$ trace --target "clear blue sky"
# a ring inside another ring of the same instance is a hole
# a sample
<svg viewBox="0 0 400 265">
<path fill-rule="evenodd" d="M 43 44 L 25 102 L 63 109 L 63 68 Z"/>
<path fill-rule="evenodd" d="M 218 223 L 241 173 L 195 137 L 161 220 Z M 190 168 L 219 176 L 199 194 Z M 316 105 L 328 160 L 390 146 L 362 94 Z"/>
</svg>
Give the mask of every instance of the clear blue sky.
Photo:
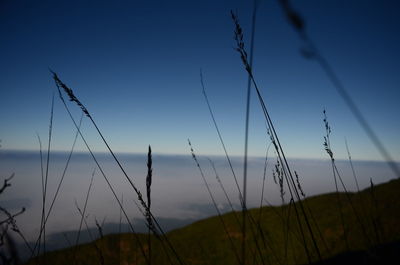
<svg viewBox="0 0 400 265">
<path fill-rule="evenodd" d="M 231 9 L 237 11 L 249 46 L 251 1 L 57 1 L 35 1 L 5 0 L 0 2 L 0 135 L 2 149 L 38 150 L 36 131 L 46 143 L 51 97 L 56 88 L 47 68 L 53 69 L 87 107 L 115 151 L 124 152 L 146 152 L 147 145 L 151 144 L 155 153 L 188 154 L 187 137 L 191 139 L 200 154 L 223 154 L 201 92 L 198 69 L 203 68 L 206 87 L 211 104 L 230 153 L 238 155 L 242 154 L 244 129 L 246 76 L 238 54 L 234 51 L 233 26 L 229 13 Z M 332 128 L 333 149 L 339 159 L 345 157 L 344 137 L 348 140 L 354 159 L 382 159 L 317 64 L 302 57 L 299 52 L 301 44 L 276 1 L 260 1 L 256 31 L 254 72 L 288 156 L 304 158 L 327 158 L 322 146 L 324 130 L 321 111 L 326 107 Z M 394 158 L 400 161 L 400 107 L 400 21 L 398 1 L 310 1 L 291 1 L 305 19 L 307 29 L 322 52 L 330 62 L 351 95 Z M 53 150 L 68 150 L 73 140 L 74 128 L 58 98 L 56 98 Z M 251 110 L 250 155 L 264 155 L 267 138 L 259 105 L 253 96 Z M 84 122 L 84 132 L 95 151 L 105 150 L 86 118 Z M 76 106 L 71 105 L 77 118 L 80 118 Z M 78 149 L 85 150 L 81 142 Z"/>
</svg>

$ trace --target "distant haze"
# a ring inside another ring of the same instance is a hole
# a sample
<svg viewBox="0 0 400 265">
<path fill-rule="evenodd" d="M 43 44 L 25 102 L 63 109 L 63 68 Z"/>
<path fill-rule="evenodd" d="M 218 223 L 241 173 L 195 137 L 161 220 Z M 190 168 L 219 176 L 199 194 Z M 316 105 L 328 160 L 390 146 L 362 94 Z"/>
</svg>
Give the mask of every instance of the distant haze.
<svg viewBox="0 0 400 265">
<path fill-rule="evenodd" d="M 196 220 L 216 214 L 198 169 L 189 154 L 185 156 L 153 155 L 152 210 L 155 216 L 166 218 L 187 219 Z M 17 218 L 17 223 L 29 240 L 37 236 L 39 226 L 42 200 L 40 158 L 37 152 L 14 152 L 2 150 L 0 154 L 0 176 L 5 177 L 15 173 L 11 186 L 1 196 L 1 205 L 14 212 L 24 206 L 28 210 Z M 47 226 L 47 234 L 59 232 L 77 230 L 80 218 L 74 203 L 75 198 L 82 209 L 92 173 L 96 167 L 90 156 L 84 153 L 77 153 L 73 155 L 57 200 Z M 335 191 L 330 162 L 325 160 L 289 159 L 292 169 L 298 172 L 304 190 L 307 196 Z M 89 224 L 94 227 L 94 218 L 110 223 L 119 223 L 120 210 L 98 169 L 96 169 L 93 187 L 89 198 L 87 211 Z M 118 195 L 124 197 L 124 205 L 131 219 L 143 217 L 133 202 L 137 197 L 109 155 L 100 153 L 96 155 Z M 376 185 L 395 177 L 384 162 L 364 161 L 353 161 L 361 188 L 367 187 L 371 178 Z M 262 178 L 265 158 L 252 157 L 249 164 L 248 201 L 249 208 L 258 206 L 260 202 Z M 131 155 L 123 154 L 119 156 L 126 170 L 138 188 L 145 196 L 146 154 Z M 215 156 L 211 158 L 214 162 L 220 177 L 236 209 L 240 209 L 237 189 L 225 158 Z M 51 153 L 49 166 L 48 203 L 54 194 L 67 158 L 67 153 L 58 152 Z M 208 160 L 198 153 L 200 163 L 221 210 L 226 211 L 230 210 Z M 279 187 L 273 182 L 272 169 L 276 162 L 276 157 L 269 157 L 266 173 L 265 200 L 274 205 L 280 204 Z M 348 161 L 338 161 L 338 167 L 349 190 L 355 191 L 355 185 Z M 233 163 L 240 187 L 242 186 L 242 159 L 234 156 Z"/>
</svg>

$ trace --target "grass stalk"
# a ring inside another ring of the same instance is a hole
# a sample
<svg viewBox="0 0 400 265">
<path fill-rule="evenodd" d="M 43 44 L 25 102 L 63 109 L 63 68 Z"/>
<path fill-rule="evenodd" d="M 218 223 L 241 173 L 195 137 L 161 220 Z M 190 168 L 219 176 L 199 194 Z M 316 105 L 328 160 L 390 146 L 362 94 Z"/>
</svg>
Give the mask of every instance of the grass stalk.
<svg viewBox="0 0 400 265">
<path fill-rule="evenodd" d="M 242 231 L 243 235 L 242 240 L 242 264 L 245 265 L 246 263 L 246 223 L 247 207 L 246 203 L 247 189 L 247 177 L 248 155 L 248 141 L 249 125 L 250 109 L 251 87 L 251 77 L 249 73 L 248 77 L 247 86 L 246 107 L 245 130 L 244 158 L 243 167 L 243 191 L 242 214 Z M 252 26 L 250 46 L 250 55 L 249 66 L 252 67 L 253 61 L 254 47 L 254 43 L 256 20 L 258 1 L 254 0 L 253 4 L 252 21 Z"/>
<path fill-rule="evenodd" d="M 265 186 L 266 177 L 266 173 L 268 162 L 268 156 L 269 150 L 271 146 L 272 142 L 268 145 L 265 156 L 263 173 L 262 184 L 261 194 L 259 210 L 258 221 L 259 226 L 260 224 L 261 219 L 262 215 L 263 205 Z"/>
<path fill-rule="evenodd" d="M 63 236 L 67 244 L 68 248 L 71 248 L 73 246 L 70 240 L 65 232 L 63 232 Z"/>
<path fill-rule="evenodd" d="M 302 50 L 304 57 L 314 60 L 318 63 L 325 73 L 339 95 L 341 97 L 369 138 L 384 159 L 387 164 L 398 178 L 400 178 L 400 169 L 377 135 L 364 116 L 355 102 L 352 98 L 332 67 L 331 65 L 319 50 L 306 30 L 303 20 L 299 13 L 293 9 L 288 0 L 278 0 L 289 22 L 298 34 L 301 40 L 303 41 L 307 48 Z"/>
<path fill-rule="evenodd" d="M 200 71 L 200 76 L 203 93 L 211 116 L 213 123 L 218 135 L 219 139 L 224 151 L 225 155 L 226 158 L 235 181 L 236 186 L 239 194 L 239 200 L 241 204 L 242 206 L 243 204 L 243 197 L 237 179 L 236 174 L 233 168 L 231 160 L 226 148 L 222 135 L 220 132 L 218 125 L 216 121 L 210 104 L 206 93 L 204 83 L 202 71 Z M 269 246 L 271 245 L 266 243 L 266 240 L 262 231 L 261 227 L 257 225 L 257 223 L 251 215 L 250 217 L 250 221 L 254 226 L 255 224 L 256 228 L 261 235 L 261 238 L 265 248 L 272 248 Z M 256 231 L 252 228 L 253 237 L 254 236 L 256 235 Z M 259 253 L 261 253 L 260 250 Z"/>
<path fill-rule="evenodd" d="M 151 147 L 149 144 L 148 151 L 148 157 L 147 164 L 148 172 L 146 178 L 146 185 L 147 203 L 146 216 L 148 227 L 148 264 L 151 265 L 151 258 L 152 254 L 151 243 L 151 227 L 153 226 L 152 221 L 150 214 L 151 204 L 151 194 L 152 174 L 152 154 Z"/>
<path fill-rule="evenodd" d="M 215 174 L 216 179 L 223 192 L 228 203 L 232 211 L 232 213 L 238 225 L 239 226 L 240 226 L 240 222 L 236 212 L 230 199 L 222 182 L 219 176 L 214 163 L 211 159 L 207 158 L 211 165 Z"/>
<path fill-rule="evenodd" d="M 83 217 L 83 222 L 84 222 L 87 233 L 89 236 L 90 241 L 94 243 L 93 245 L 95 249 L 95 250 L 98 255 L 100 262 L 103 260 L 103 255 L 101 250 L 98 246 L 96 241 L 89 228 L 88 224 L 86 220 L 87 216 L 85 216 L 79 206 L 75 200 L 75 205 L 81 217 L 82 219 Z"/>
<path fill-rule="evenodd" d="M 53 124 L 54 104 L 54 94 L 53 92 L 51 104 L 50 119 L 49 125 L 48 142 L 47 155 L 46 164 L 46 168 L 44 176 L 44 180 L 42 174 L 42 204 L 41 223 L 39 235 L 39 241 L 38 254 L 40 254 L 40 250 L 41 246 L 40 244 L 43 233 L 43 261 L 45 265 L 46 263 L 45 257 L 46 247 L 46 229 L 45 222 L 46 202 L 47 190 L 48 176 L 50 160 L 50 151 L 51 147 L 52 131 Z"/>
<path fill-rule="evenodd" d="M 119 214 L 119 218 L 118 235 L 118 243 L 120 247 L 122 241 L 122 239 L 121 241 L 122 227 L 122 211 L 120 208 Z M 122 206 L 124 204 L 124 200 L 123 193 L 121 195 L 121 202 Z M 121 257 L 121 253 L 119 253 L 120 258 Z"/>
<path fill-rule="evenodd" d="M 303 205 L 298 191 L 291 171 L 282 147 L 266 106 L 262 96 L 255 80 L 252 69 L 249 63 L 246 50 L 245 52 L 243 37 L 243 31 L 239 23 L 236 15 L 231 11 L 232 18 L 234 22 L 235 26 L 235 38 L 237 46 L 236 50 L 239 52 L 242 62 L 247 72 L 251 78 L 252 82 L 254 86 L 261 106 L 265 117 L 269 132 L 277 154 L 283 166 L 283 170 L 285 178 L 291 198 L 294 198 L 294 194 L 299 202 L 299 206 L 304 218 L 306 225 L 306 227 L 311 237 L 313 245 L 320 261 L 323 261 L 317 244 L 309 221 Z M 294 204 L 299 227 L 303 236 L 304 244 L 304 248 L 310 264 L 312 261 L 311 257 L 307 246 L 301 222 L 300 217 L 296 204 Z"/>
<path fill-rule="evenodd" d="M 202 71 L 200 69 L 200 79 L 202 87 L 202 92 L 204 96 L 206 102 L 215 128 L 218 135 L 218 137 L 222 146 L 226 158 L 233 176 L 239 196 L 239 200 L 241 205 L 243 204 L 243 196 L 237 179 L 235 171 L 234 171 L 232 163 L 227 151 L 223 138 L 221 134 L 212 109 L 206 92 L 204 83 Z"/>
<path fill-rule="evenodd" d="M 233 252 L 238 263 L 240 265 L 242 261 L 239 256 L 234 243 L 230 234 L 227 228 L 226 224 L 218 207 L 214 197 L 211 191 L 204 174 L 202 169 L 196 156 L 192 145 L 189 139 L 188 138 L 188 142 L 190 149 L 192 157 L 196 165 L 200 172 L 202 179 L 214 206 L 218 215 L 219 219 L 228 238 Z"/>
<path fill-rule="evenodd" d="M 79 100 L 74 94 L 72 90 L 63 83 L 58 77 L 56 73 L 52 72 L 54 80 L 56 84 L 60 97 L 63 102 L 65 107 L 68 108 L 62 96 L 61 91 L 61 87 L 68 96 L 70 100 L 76 103 L 90 120 L 93 125 L 98 133 L 100 137 L 115 161 L 122 172 L 125 178 L 129 183 L 131 187 L 135 192 L 137 196 L 139 201 L 144 209 L 147 209 L 148 207 L 141 193 L 127 174 L 125 170 L 105 139 L 99 128 L 92 117 L 89 112 L 86 108 Z M 171 250 L 179 263 L 179 264 L 184 265 L 183 261 L 178 254 L 168 238 L 166 236 L 162 228 L 152 213 L 148 211 L 150 215 L 155 226 L 152 228 L 154 234 L 158 234 L 156 227 L 160 233 Z M 118 202 L 121 208 L 120 202 L 113 189 L 112 190 L 115 198 Z M 72 115 L 69 113 L 70 117 L 73 119 Z M 76 122 L 74 122 L 74 123 L 76 127 Z M 110 183 L 108 187 L 111 187 Z M 125 217 L 129 220 L 129 218 Z"/>
<path fill-rule="evenodd" d="M 87 206 L 88 201 L 90 193 L 92 187 L 95 174 L 95 170 L 94 170 L 91 177 L 90 182 L 86 195 L 83 209 L 80 221 L 76 239 L 75 242 L 75 246 L 73 254 L 73 260 L 72 258 L 73 263 L 72 263 L 73 265 L 76 264 L 76 254 L 79 247 L 79 243 L 80 235 L 83 223 L 83 221 L 85 218 L 85 217 Z M 75 201 L 76 207 L 79 209 L 76 199 Z"/>
<path fill-rule="evenodd" d="M 298 185 L 298 188 L 304 200 L 304 203 L 305 207 L 308 212 L 312 222 L 313 222 L 319 235 L 319 236 L 325 247 L 330 256 L 331 252 L 330 249 L 328 246 L 324 236 L 323 235 L 318 223 L 312 212 L 312 211 L 308 203 L 305 199 L 306 199 L 306 195 L 304 192 L 299 179 L 297 172 L 295 170 L 296 181 Z"/>
<path fill-rule="evenodd" d="M 78 125 L 72 115 L 61 93 L 60 87 L 57 84 L 58 93 L 59 91 L 59 96 L 69 116 L 75 127 L 79 133 L 79 135 L 83 141 L 92 158 L 100 172 L 107 184 L 114 197 L 123 213 L 125 218 L 139 245 L 141 252 L 143 256 L 146 260 L 147 262 L 147 256 L 144 251 L 143 245 L 138 237 L 132 224 L 116 193 L 108 178 L 104 172 L 96 157 L 90 147 L 82 133 Z M 82 112 L 85 113 L 85 111 Z"/>
<path fill-rule="evenodd" d="M 24 235 L 18 226 L 15 219 L 18 216 L 22 214 L 26 211 L 25 207 L 24 207 L 19 211 L 15 213 L 11 214 L 8 210 L 0 206 L 0 212 L 4 214 L 7 218 L 0 221 L 0 227 L 2 228 L 2 232 L 0 234 L 0 246 L 2 245 L 4 236 L 8 235 L 7 234 L 8 228 L 10 226 L 12 231 L 16 233 L 20 236 L 23 241 L 25 245 L 31 253 L 33 256 L 34 252 L 34 251 L 29 244 L 26 239 Z M 5 178 L 4 185 L 1 189 L 0 195 L 5 189 L 5 188 L 10 186 L 12 185 L 7 182 L 13 177 L 13 173 L 10 178 L 6 179 Z"/>
<path fill-rule="evenodd" d="M 103 265 L 105 264 L 105 261 L 103 253 L 101 246 L 99 247 L 95 241 L 95 243 L 94 245 L 98 255 L 99 256 L 100 264 Z M 103 237 L 102 228 L 98 223 L 96 219 L 95 221 L 96 225 L 98 229 L 98 232 L 100 236 L 100 242 L 104 241 L 103 240 Z"/>
<path fill-rule="evenodd" d="M 348 155 L 348 159 L 351 167 L 353 177 L 356 185 L 357 191 L 359 194 L 360 190 L 356 174 L 352 161 L 352 159 L 351 155 L 347 141 L 347 139 L 345 139 L 345 143 L 346 149 Z"/>
<path fill-rule="evenodd" d="M 366 229 L 361 219 L 361 218 L 356 209 L 348 191 L 346 187 L 339 171 L 336 164 L 330 145 L 330 141 L 329 136 L 331 132 L 331 129 L 327 120 L 326 113 L 325 109 L 323 112 L 324 116 L 324 121 L 325 127 L 327 134 L 324 138 L 325 139 L 324 144 L 325 149 L 331 159 L 334 176 L 337 176 L 341 184 L 347 200 L 348 200 L 350 206 L 360 226 L 363 235 L 365 239 L 367 244 L 372 245 L 372 242 L 368 235 L 366 231 Z"/>
<path fill-rule="evenodd" d="M 372 181 L 372 179 L 370 179 L 370 187 L 371 207 L 371 215 L 370 217 L 375 235 L 375 241 L 376 245 L 382 244 L 381 243 L 381 239 L 383 238 L 382 227 L 380 220 L 380 216 L 378 210 L 378 203 L 375 192 L 375 187 Z"/>
<path fill-rule="evenodd" d="M 326 113 L 325 109 L 323 112 L 324 116 L 324 119 L 323 119 L 325 127 L 326 134 L 324 137 L 324 141 L 323 145 L 325 150 L 329 156 L 330 157 L 334 180 L 338 209 L 340 216 L 343 231 L 344 241 L 345 239 L 346 250 L 349 252 L 350 248 L 348 240 L 348 233 L 346 224 L 344 220 L 343 209 L 342 203 L 340 199 L 337 176 L 335 168 L 335 161 L 332 149 L 331 150 L 330 139 L 331 129 L 328 122 L 326 114 Z"/>
<path fill-rule="evenodd" d="M 18 212 L 14 214 L 12 214 L 7 210 L 4 208 L 0 206 L 0 212 L 2 212 L 8 217 L 5 219 L 0 221 L 0 226 L 4 224 L 10 224 L 14 230 L 17 227 L 15 217 L 25 212 L 25 207 L 21 207 L 23 208 Z M 4 179 L 3 185 L 0 189 L 0 194 L 2 194 L 7 188 L 11 186 L 10 180 L 14 178 L 15 174 L 14 173 L 9 177 Z"/>
<path fill-rule="evenodd" d="M 348 155 L 348 159 L 351 167 L 352 173 L 355 183 L 357 190 L 358 193 L 360 193 L 360 190 L 357 177 L 352 160 L 352 159 L 349 147 L 347 141 L 347 139 L 345 139 L 345 143 L 346 149 Z M 366 217 L 367 215 L 367 211 L 365 207 L 364 200 L 363 202 L 361 195 L 360 197 L 360 210 L 362 215 Z M 361 222 L 361 217 L 360 220 Z"/>
<path fill-rule="evenodd" d="M 78 129 L 75 135 L 74 140 L 65 165 L 63 171 L 63 172 L 57 186 L 56 191 L 51 202 L 49 209 L 44 220 L 43 224 L 40 229 L 40 233 L 42 233 L 46 224 L 47 224 L 49 217 L 52 211 L 54 205 L 57 198 L 66 173 L 74 150 L 78 135 Z M 40 241 L 39 237 L 34 246 L 34 251 L 38 245 Z M 81 126 L 83 115 L 82 115 L 80 119 L 78 128 L 82 127 Z M 40 143 L 40 138 L 38 135 L 38 137 Z"/>
<path fill-rule="evenodd" d="M 120 208 L 119 222 L 118 233 L 121 234 L 122 232 L 122 212 Z M 123 206 L 124 200 L 123 194 L 122 193 L 121 198 L 121 203 Z"/>
<path fill-rule="evenodd" d="M 288 263 L 288 255 L 289 243 L 290 237 L 289 239 L 290 234 L 289 232 L 290 228 L 290 224 L 291 210 L 292 206 L 294 203 L 293 199 L 291 199 L 288 205 L 287 214 L 287 215 L 284 221 L 284 238 L 284 262 L 287 263 Z M 282 216 L 284 216 L 284 211 L 282 207 Z"/>
</svg>

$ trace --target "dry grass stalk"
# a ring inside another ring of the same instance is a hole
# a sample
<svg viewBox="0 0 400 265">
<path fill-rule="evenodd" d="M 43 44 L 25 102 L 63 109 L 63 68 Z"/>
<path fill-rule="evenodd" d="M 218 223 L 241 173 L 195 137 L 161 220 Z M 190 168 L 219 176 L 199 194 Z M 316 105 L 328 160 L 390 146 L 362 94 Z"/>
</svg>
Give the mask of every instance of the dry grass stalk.
<svg viewBox="0 0 400 265">
<path fill-rule="evenodd" d="M 147 203 L 146 216 L 148 228 L 148 264 L 151 265 L 151 258 L 152 254 L 151 249 L 151 231 L 155 229 L 153 226 L 153 224 L 150 213 L 151 203 L 151 194 L 152 174 L 152 153 L 150 145 L 149 144 L 148 151 L 148 156 L 147 165 L 148 171 L 146 179 L 146 183 Z"/>
<path fill-rule="evenodd" d="M 228 230 L 224 220 L 212 193 L 206 180 L 203 171 L 195 154 L 191 143 L 189 139 L 188 138 L 188 142 L 190 149 L 191 154 L 193 159 L 196 164 L 196 165 L 200 172 L 200 174 L 210 197 L 218 215 L 219 219 L 228 238 L 230 243 L 231 248 L 235 256 L 238 263 L 238 264 L 242 264 L 240 259 L 234 243 L 233 242 L 232 238 Z"/>
<path fill-rule="evenodd" d="M 76 254 L 79 247 L 79 243 L 80 235 L 82 227 L 85 217 L 87 206 L 88 201 L 89 197 L 92 187 L 95 174 L 95 170 L 94 170 L 91 177 L 89 186 L 86 195 L 83 210 L 82 212 L 77 235 L 75 242 L 75 246 L 73 254 L 73 264 L 77 263 L 76 262 Z M 77 207 L 80 212 L 81 212 L 76 201 L 75 199 L 76 208 Z"/>
<path fill-rule="evenodd" d="M 280 161 L 283 166 L 283 170 L 285 178 L 291 198 L 294 198 L 294 194 L 299 202 L 299 206 L 305 221 L 307 229 L 311 237 L 314 248 L 317 253 L 319 261 L 323 261 L 317 244 L 309 221 L 303 205 L 302 204 L 300 195 L 298 191 L 292 174 L 288 163 L 286 158 L 282 147 L 266 106 L 254 77 L 251 67 L 247 59 L 247 54 L 244 47 L 243 35 L 243 31 L 240 26 L 237 16 L 232 12 L 231 13 L 232 18 L 235 24 L 235 38 L 237 46 L 236 49 L 239 53 L 242 61 L 249 76 L 256 90 L 259 101 L 262 108 L 263 112 L 271 138 L 273 144 L 276 152 Z M 308 258 L 309 263 L 312 263 L 312 258 L 308 249 L 301 222 L 299 213 L 296 205 L 294 205 L 295 210 L 298 223 L 304 242 L 304 248 Z"/>
<path fill-rule="evenodd" d="M 15 218 L 25 212 L 25 207 L 22 207 L 21 210 L 13 214 L 3 207 L 0 206 L 0 212 L 1 216 L 0 223 L 0 259 L 2 262 L 2 264 L 20 264 L 18 252 L 14 241 L 9 232 L 11 231 L 19 235 L 22 239 L 27 248 L 33 253 L 33 251 L 23 234 L 20 230 L 18 226 Z M 12 173 L 11 176 L 4 179 L 3 185 L 0 189 L 0 195 L 8 188 L 12 186 L 10 182 L 14 176 Z"/>
<path fill-rule="evenodd" d="M 241 55 L 242 60 L 245 65 L 247 72 L 249 73 L 247 85 L 246 108 L 245 131 L 244 157 L 243 168 L 243 191 L 242 214 L 242 231 L 243 235 L 242 244 L 242 264 L 245 265 L 246 263 L 246 227 L 247 219 L 246 221 L 247 209 L 246 201 L 247 191 L 247 177 L 248 155 L 248 139 L 249 129 L 250 107 L 252 76 L 251 71 L 253 62 L 254 40 L 255 33 L 256 17 L 259 1 L 254 0 L 252 16 L 252 20 L 250 48 L 250 57 L 247 61 L 247 54 L 244 48 L 243 33 L 238 21 L 238 19 L 231 10 L 231 16 L 235 24 L 235 32 L 234 36 L 237 44 L 237 50 Z"/>
<path fill-rule="evenodd" d="M 230 157 L 228 154 L 224 141 L 219 129 L 218 125 L 216 121 L 210 104 L 207 95 L 205 88 L 202 71 L 200 69 L 200 79 L 202 87 L 202 92 L 204 96 L 206 102 L 215 128 L 217 132 L 219 139 L 224 151 L 225 156 L 229 165 L 229 167 L 231 171 L 238 191 L 240 204 L 243 204 L 243 196 L 240 188 L 238 182 Z"/>
<path fill-rule="evenodd" d="M 68 114 L 79 134 L 91 156 L 96 165 L 107 184 L 114 197 L 123 213 L 126 220 L 137 241 L 142 254 L 146 260 L 147 256 L 144 251 L 143 245 L 140 240 L 136 233 L 134 228 L 128 216 L 117 195 L 116 194 L 115 190 L 111 184 L 102 167 L 99 163 L 91 148 L 87 142 L 74 118 L 71 113 L 62 95 L 60 87 L 57 82 L 59 82 L 63 83 L 60 81 L 55 73 L 53 73 L 54 75 L 53 77 L 57 79 L 56 83 L 60 98 Z"/>
<path fill-rule="evenodd" d="M 41 244 L 41 239 L 43 234 L 43 263 L 46 264 L 45 254 L 46 252 L 46 226 L 45 222 L 46 204 L 47 191 L 48 177 L 50 161 L 51 140 L 52 140 L 53 119 L 54 113 L 54 94 L 53 94 L 51 102 L 50 120 L 49 125 L 48 142 L 47 153 L 46 168 L 43 180 L 43 173 L 42 176 L 42 206 L 41 221 L 40 230 L 38 238 L 39 243 L 37 253 L 40 254 Z"/>
<path fill-rule="evenodd" d="M 231 209 L 234 217 L 238 225 L 239 226 L 240 226 L 240 222 L 236 212 L 230 199 L 222 182 L 219 176 L 214 163 L 211 159 L 207 158 L 211 165 L 215 174 L 216 179 L 219 184 Z"/>
<path fill-rule="evenodd" d="M 82 110 L 90 120 L 94 126 L 100 137 L 115 161 L 122 172 L 125 178 L 129 183 L 131 187 L 135 192 L 137 196 L 139 201 L 144 209 L 147 209 L 148 207 L 144 200 L 142 195 L 138 188 L 136 187 L 131 179 L 127 174 L 125 170 L 105 139 L 103 135 L 92 117 L 89 112 L 86 108 L 78 99 L 73 93 L 72 89 L 68 88 L 58 77 L 56 73 L 52 72 L 60 97 L 70 117 L 74 123 L 75 127 L 77 127 L 76 123 L 70 112 L 62 95 L 61 90 L 62 88 L 67 95 L 68 95 L 70 100 L 76 103 Z M 156 235 L 160 232 L 164 240 L 168 246 L 174 254 L 179 264 L 183 265 L 184 263 L 176 251 L 174 247 L 166 236 L 162 228 L 150 210 L 148 211 L 157 230 L 155 228 L 152 232 Z M 99 168 L 106 180 L 108 185 L 112 191 L 115 198 L 121 209 L 122 206 L 120 201 L 115 192 L 104 173 L 101 169 L 94 155 L 91 151 L 88 145 L 84 139 L 85 144 Z M 130 221 L 124 210 L 124 214 L 133 231 L 133 227 Z M 83 139 L 82 133 L 79 130 L 81 138 Z M 142 248 L 142 252 L 144 255 L 144 251 Z M 145 257 L 145 258 L 147 262 L 147 257 Z"/>
<path fill-rule="evenodd" d="M 227 159 L 229 166 L 235 181 L 239 196 L 239 200 L 242 206 L 243 206 L 243 197 L 236 176 L 235 172 L 232 165 L 231 160 L 227 152 L 227 150 L 225 146 L 224 141 L 219 129 L 218 124 L 217 124 L 211 107 L 206 93 L 204 83 L 202 71 L 200 71 L 200 76 L 203 94 L 205 98 L 213 123 L 218 135 L 219 139 L 224 150 L 225 155 Z M 257 223 L 251 215 L 249 215 L 250 221 L 252 225 L 251 230 L 253 234 L 253 236 L 255 236 L 257 232 L 255 230 L 253 226 L 255 226 L 261 236 L 262 241 L 265 247 L 266 248 L 270 248 L 270 245 L 266 243 L 266 240 L 262 231 L 261 226 L 257 225 Z M 261 256 L 261 252 L 259 248 L 259 255 L 260 254 Z M 256 245 L 258 245 L 259 244 L 257 242 Z M 259 246 L 256 247 L 258 248 L 260 247 Z"/>
<path fill-rule="evenodd" d="M 347 251 L 351 250 L 349 245 L 348 238 L 348 229 L 347 227 L 344 219 L 342 203 L 340 199 L 337 176 L 335 168 L 335 161 L 332 149 L 331 150 L 330 140 L 331 128 L 328 122 L 326 114 L 326 110 L 323 110 L 324 118 L 323 120 L 325 128 L 326 135 L 324 136 L 324 140 L 323 145 L 325 150 L 329 156 L 331 161 L 332 168 L 335 186 L 337 201 L 338 209 L 340 216 L 343 232 L 343 236 L 344 238 Z"/>
<path fill-rule="evenodd" d="M 338 184 L 338 179 L 341 184 L 346 198 L 355 216 L 362 233 L 365 240 L 365 244 L 369 247 L 373 245 L 371 240 L 366 230 L 364 223 L 363 223 L 359 214 L 356 209 L 344 182 L 338 169 L 336 165 L 333 153 L 331 149 L 330 140 L 331 127 L 329 125 L 326 114 L 326 110 L 323 111 L 324 117 L 323 121 L 325 125 L 326 135 L 324 138 L 324 142 L 323 144 L 326 151 L 331 158 L 331 162 L 335 184 L 338 201 L 339 208 L 341 209 L 341 203 L 339 195 Z M 343 229 L 345 229 L 343 217 L 341 217 L 342 221 L 343 225 Z M 348 250 L 350 248 L 346 242 Z M 344 214 L 341 212 L 341 216 Z M 345 230 L 345 233 L 349 232 Z"/>
<path fill-rule="evenodd" d="M 305 29 L 305 24 L 302 18 L 298 12 L 294 10 L 289 1 L 290 0 L 278 0 L 289 22 L 294 28 L 303 42 L 305 46 L 301 51 L 305 58 L 315 60 L 325 72 L 328 78 L 335 88 L 338 93 L 350 110 L 367 135 L 388 165 L 398 178 L 400 178 L 400 169 L 393 159 L 362 113 L 335 72 L 332 67 L 319 50 Z"/>
</svg>

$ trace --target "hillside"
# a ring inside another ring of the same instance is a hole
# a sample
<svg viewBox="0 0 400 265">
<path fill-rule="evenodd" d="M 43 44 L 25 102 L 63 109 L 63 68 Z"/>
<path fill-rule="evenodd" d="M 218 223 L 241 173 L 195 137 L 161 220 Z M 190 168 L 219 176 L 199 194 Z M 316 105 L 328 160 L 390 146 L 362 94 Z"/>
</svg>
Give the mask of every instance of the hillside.
<svg viewBox="0 0 400 265">
<path fill-rule="evenodd" d="M 369 188 L 358 193 L 340 194 L 339 198 L 342 206 L 344 229 L 340 217 L 336 192 L 308 198 L 303 201 L 303 207 L 307 210 L 316 243 L 323 259 L 327 260 L 325 264 L 345 264 L 349 261 L 359 260 L 359 264 L 391 264 L 379 261 L 384 255 L 387 259 L 395 257 L 399 250 L 400 234 L 400 180 L 394 180 L 375 186 L 371 192 Z M 261 209 L 252 209 L 248 211 L 249 222 L 254 224 L 248 227 L 246 239 L 247 244 L 248 264 L 308 264 L 307 257 L 293 205 L 286 205 L 282 207 L 265 207 Z M 218 216 L 199 221 L 185 227 L 171 231 L 166 235 L 185 264 L 237 264 L 235 252 L 240 254 L 242 234 L 235 215 L 241 220 L 241 213 L 231 213 L 222 215 L 228 234 L 225 231 Z M 123 234 L 121 235 L 110 235 L 89 244 L 80 245 L 76 252 L 76 264 L 102 264 L 100 257 L 104 257 L 104 264 L 145 264 L 145 260 L 133 234 Z M 152 264 L 171 264 L 170 259 L 175 260 L 174 256 L 165 243 L 164 249 L 159 240 L 153 237 L 152 242 Z M 74 248 L 51 252 L 46 254 L 46 264 L 71 264 Z M 306 239 L 309 253 L 314 263 L 319 260 L 304 221 L 301 223 Z M 148 250 L 147 241 L 147 235 L 138 235 L 146 254 Z M 26 264 L 36 264 L 36 260 L 32 260 Z M 347 245 L 345 239 L 347 233 Z"/>
</svg>

